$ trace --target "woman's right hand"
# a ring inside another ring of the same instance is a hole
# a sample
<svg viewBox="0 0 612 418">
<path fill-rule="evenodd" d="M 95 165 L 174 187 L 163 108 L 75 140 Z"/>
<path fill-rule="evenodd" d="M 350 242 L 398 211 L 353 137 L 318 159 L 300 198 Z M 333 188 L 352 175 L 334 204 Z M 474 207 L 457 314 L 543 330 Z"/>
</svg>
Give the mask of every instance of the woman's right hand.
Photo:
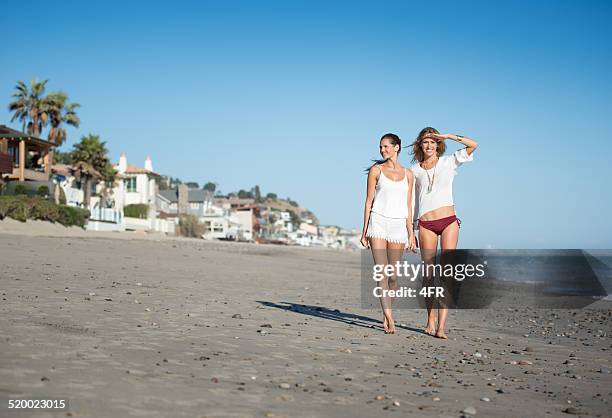
<svg viewBox="0 0 612 418">
<path fill-rule="evenodd" d="M 365 247 L 367 250 L 369 247 L 369 242 L 365 234 L 361 236 L 360 242 L 364 248 Z"/>
</svg>

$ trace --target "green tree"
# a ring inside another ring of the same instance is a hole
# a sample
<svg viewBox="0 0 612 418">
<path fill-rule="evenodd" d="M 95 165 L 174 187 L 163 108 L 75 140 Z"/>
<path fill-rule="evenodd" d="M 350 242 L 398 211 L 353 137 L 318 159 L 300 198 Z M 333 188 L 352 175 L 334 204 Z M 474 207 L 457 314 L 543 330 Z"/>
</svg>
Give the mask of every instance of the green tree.
<svg viewBox="0 0 612 418">
<path fill-rule="evenodd" d="M 91 182 L 95 179 L 106 181 L 114 181 L 114 169 L 110 163 L 108 156 L 108 151 L 105 146 L 105 142 L 101 141 L 98 135 L 91 134 L 81 137 L 80 142 L 74 144 L 72 154 L 72 161 L 76 171 L 77 177 L 84 182 L 84 199 L 86 207 L 89 207 L 91 194 Z"/>
<path fill-rule="evenodd" d="M 53 153 L 53 164 L 71 164 L 72 162 L 72 156 L 70 152 L 63 152 L 57 151 Z"/>
<path fill-rule="evenodd" d="M 261 193 L 260 188 L 258 185 L 255 185 L 252 190 L 251 192 L 253 197 L 254 198 L 256 203 L 260 203 L 262 201 L 261 197 Z"/>
<path fill-rule="evenodd" d="M 47 99 L 44 95 L 48 80 L 40 81 L 34 78 L 29 85 L 22 81 L 18 81 L 15 87 L 15 92 L 12 96 L 14 99 L 8 106 L 9 111 L 13 113 L 11 119 L 11 123 L 18 119 L 22 124 L 22 131 L 36 137 L 40 136 L 44 126 L 46 126 L 49 120 L 49 103 Z"/>
<path fill-rule="evenodd" d="M 80 119 L 75 111 L 80 107 L 80 104 L 68 102 L 68 96 L 63 92 L 55 92 L 50 94 L 46 97 L 45 101 L 51 127 L 48 134 L 49 141 L 54 143 L 59 146 L 66 140 L 67 134 L 64 126 L 69 125 L 75 127 L 79 127 Z"/>
<path fill-rule="evenodd" d="M 117 171 L 108 159 L 107 162 L 104 166 L 100 171 L 102 181 L 104 186 L 102 190 L 101 199 L 101 206 L 106 208 L 109 195 L 112 190 L 116 185 L 118 180 L 118 173 Z"/>
<path fill-rule="evenodd" d="M 275 200 L 278 198 L 278 197 L 276 193 L 269 193 L 266 195 L 266 199 Z"/>
<path fill-rule="evenodd" d="M 215 183 L 211 182 L 207 182 L 203 187 L 204 190 L 207 190 L 213 193 L 215 192 L 216 188 L 217 185 Z"/>
<path fill-rule="evenodd" d="M 240 198 L 251 198 L 253 197 L 251 192 L 248 192 L 242 189 L 240 190 L 239 190 L 237 195 L 239 199 Z"/>
<path fill-rule="evenodd" d="M 199 184 L 196 182 L 186 182 L 185 185 L 190 189 L 197 189 L 199 188 Z"/>
</svg>

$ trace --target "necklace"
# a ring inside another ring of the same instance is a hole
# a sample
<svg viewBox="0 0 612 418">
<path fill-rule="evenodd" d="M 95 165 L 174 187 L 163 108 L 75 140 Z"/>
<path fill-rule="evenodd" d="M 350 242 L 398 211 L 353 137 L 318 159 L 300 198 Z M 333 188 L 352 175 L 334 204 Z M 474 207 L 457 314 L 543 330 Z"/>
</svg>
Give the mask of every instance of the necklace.
<svg viewBox="0 0 612 418">
<path fill-rule="evenodd" d="M 427 191 L 428 195 L 432 191 L 435 179 L 436 170 L 437 164 L 437 160 L 433 168 L 433 176 L 430 177 L 428 169 L 426 169 L 423 167 L 426 172 L 428 179 L 428 186 Z"/>
</svg>

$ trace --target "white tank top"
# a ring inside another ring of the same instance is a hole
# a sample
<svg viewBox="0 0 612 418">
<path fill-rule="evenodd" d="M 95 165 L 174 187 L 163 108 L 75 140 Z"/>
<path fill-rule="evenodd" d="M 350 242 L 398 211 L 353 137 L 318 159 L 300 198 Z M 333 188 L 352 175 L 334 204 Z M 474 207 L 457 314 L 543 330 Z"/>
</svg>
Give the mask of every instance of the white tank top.
<svg viewBox="0 0 612 418">
<path fill-rule="evenodd" d="M 406 219 L 408 216 L 408 181 L 405 168 L 404 170 L 405 174 L 403 180 L 397 181 L 392 180 L 386 177 L 379 165 L 380 173 L 376 187 L 374 201 L 371 211 L 385 217 L 392 218 L 401 218 Z"/>
</svg>

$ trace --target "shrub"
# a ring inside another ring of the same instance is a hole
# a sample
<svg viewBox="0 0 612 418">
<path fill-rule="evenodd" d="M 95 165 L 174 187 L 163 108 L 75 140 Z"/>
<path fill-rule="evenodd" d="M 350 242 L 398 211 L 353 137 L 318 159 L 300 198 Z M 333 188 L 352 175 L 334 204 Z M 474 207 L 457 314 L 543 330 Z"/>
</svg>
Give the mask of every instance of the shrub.
<svg viewBox="0 0 612 418">
<path fill-rule="evenodd" d="M 149 208 L 147 204 L 131 204 L 124 207 L 124 216 L 133 218 L 146 219 L 148 214 L 148 210 Z"/>
<path fill-rule="evenodd" d="M 90 216 L 90 211 L 86 209 L 75 207 L 62 205 L 58 205 L 59 209 L 59 218 L 58 222 L 66 226 L 70 226 L 75 225 L 80 227 L 84 227 L 86 222 Z"/>
<path fill-rule="evenodd" d="M 37 190 L 37 195 L 41 197 L 47 198 L 49 195 L 49 190 L 48 186 L 44 185 L 41 185 Z"/>
<path fill-rule="evenodd" d="M 9 217 L 19 221 L 24 222 L 28 219 L 34 219 L 54 222 L 58 222 L 66 226 L 71 226 L 76 225 L 83 228 L 90 215 L 89 211 L 85 209 L 56 204 L 49 200 L 38 197 L 29 197 L 20 195 L 18 196 L 0 196 L 0 220 Z"/>
<path fill-rule="evenodd" d="M 27 188 L 25 185 L 21 184 L 17 184 L 14 189 L 14 194 L 17 195 L 27 195 Z"/>
<path fill-rule="evenodd" d="M 49 200 L 45 199 L 32 199 L 33 203 L 30 210 L 29 218 L 49 221 L 54 222 L 58 222 L 60 219 L 59 212 L 60 214 L 59 206 L 53 202 Z"/>
<path fill-rule="evenodd" d="M 195 215 L 187 214 L 179 216 L 179 234 L 186 237 L 201 238 L 206 231 L 206 228 L 203 224 L 199 223 L 198 219 Z"/>
<path fill-rule="evenodd" d="M 0 196 L 0 219 L 4 219 L 6 217 L 10 217 L 16 220 L 23 222 L 27 220 L 29 213 L 29 209 L 27 203 L 27 197 L 23 196 Z"/>
</svg>

